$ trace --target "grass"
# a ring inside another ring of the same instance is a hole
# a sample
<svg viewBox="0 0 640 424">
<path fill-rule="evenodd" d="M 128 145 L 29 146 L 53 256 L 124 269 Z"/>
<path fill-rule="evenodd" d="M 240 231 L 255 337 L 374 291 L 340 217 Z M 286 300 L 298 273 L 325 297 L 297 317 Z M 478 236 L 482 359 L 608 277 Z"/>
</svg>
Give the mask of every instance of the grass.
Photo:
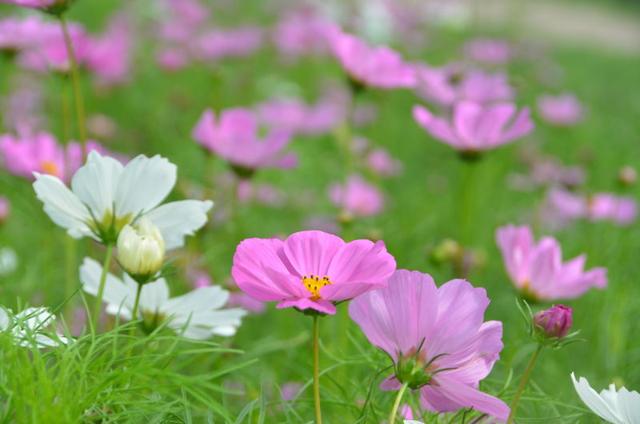
<svg viewBox="0 0 640 424">
<path fill-rule="evenodd" d="M 162 331 L 132 338 L 125 326 L 97 335 L 84 335 L 67 348 L 40 351 L 16 347 L 6 335 L 0 337 L 0 416 L 4 422 L 64 423 L 69 422 L 217 422 L 234 423 L 311 422 L 313 411 L 311 387 L 311 319 L 292 310 L 277 311 L 271 306 L 264 315 L 247 317 L 233 340 L 216 339 L 212 342 L 187 342 Z M 508 189 L 507 175 L 524 170 L 517 158 L 521 146 L 534 145 L 570 164 L 581 163 L 588 172 L 588 191 L 618 191 L 639 198 L 640 186 L 623 190 L 615 184 L 618 169 L 624 164 L 636 164 L 640 153 L 640 98 L 637 93 L 640 70 L 637 57 L 617 57 L 604 51 L 554 49 L 549 54 L 565 75 L 550 88 L 538 80 L 543 67 L 537 60 L 515 63 L 509 73 L 519 92 L 518 103 L 533 105 L 539 93 L 566 89 L 575 92 L 588 109 L 588 118 L 573 129 L 552 128 L 539 121 L 535 133 L 527 139 L 490 153 L 479 165 L 475 185 L 472 234 L 475 246 L 486 253 L 486 266 L 471 275 L 472 283 L 486 288 L 492 301 L 486 317 L 503 321 L 505 350 L 483 388 L 509 401 L 533 346 L 529 341 L 493 238 L 495 229 L 502 224 L 525 222 L 542 200 L 544 191 L 518 192 Z M 342 81 L 339 69 L 329 60 L 306 61 L 289 67 L 277 62 L 268 49 L 246 59 L 223 62 L 214 68 L 194 67 L 175 74 L 163 74 L 143 48 L 132 84 L 104 95 L 93 90 L 87 78 L 82 81 L 89 113 L 102 113 L 115 119 L 119 130 L 110 148 L 129 154 L 162 154 L 178 165 L 180 182 L 176 198 L 201 189 L 221 202 L 221 189 L 211 178 L 227 168 L 219 161 L 206 156 L 188 134 L 204 107 L 250 106 L 286 89 L 314 100 L 321 92 L 324 77 Z M 588 377 L 594 387 L 603 387 L 613 380 L 635 389 L 640 388 L 640 325 L 637 320 L 640 235 L 637 223 L 626 229 L 603 223 L 579 223 L 557 233 L 566 258 L 586 251 L 589 266 L 607 266 L 610 286 L 569 303 L 575 310 L 574 322 L 585 341 L 558 351 L 544 351 L 520 405 L 518 422 L 597 422 L 578 399 L 568 378 L 571 371 Z M 378 120 L 357 132 L 403 161 L 403 175 L 379 182 L 388 198 L 384 214 L 358 222 L 348 231 L 351 237 L 381 236 L 401 267 L 431 273 L 439 284 L 453 277 L 450 269 L 429 262 L 429 250 L 444 238 L 457 235 L 456 191 L 462 169 L 453 151 L 426 136 L 411 119 L 410 108 L 418 100 L 410 92 L 368 92 L 364 99 L 379 106 Z M 332 135 L 296 140 L 293 147 L 300 155 L 300 167 L 292 172 L 268 171 L 258 173 L 258 181 L 272 183 L 285 190 L 288 201 L 285 207 L 248 206 L 239 208 L 234 226 L 212 223 L 177 254 L 178 273 L 170 281 L 173 293 L 188 290 L 182 265 L 200 257 L 218 284 L 228 280 L 235 245 L 245 237 L 285 234 L 302 229 L 305 217 L 314 214 L 336 215 L 326 196 L 327 185 L 344 177 L 344 164 Z M 9 221 L 0 228 L 0 245 L 15 248 L 20 260 L 18 270 L 0 281 L 0 304 L 15 308 L 20 301 L 35 305 L 61 305 L 65 300 L 64 234 L 47 219 L 28 182 L 4 173 L 0 175 L 0 192 L 11 200 L 13 212 Z M 326 422 L 377 423 L 386 418 L 394 396 L 376 389 L 389 364 L 386 357 L 368 344 L 358 328 L 348 321 L 344 304 L 335 317 L 321 319 L 322 398 Z M 419 59 L 438 61 L 454 58 L 466 33 L 436 33 L 432 46 Z M 67 82 L 55 76 L 45 76 L 47 88 L 46 112 L 53 133 L 62 134 L 59 93 Z M 79 1 L 71 16 L 95 28 L 110 6 Z M 280 389 L 288 381 L 300 382 L 303 389 L 293 401 L 281 401 Z M 100 259 L 102 249 L 85 240 L 78 243 L 77 266 L 84 254 Z M 2 61 L 0 75 L 3 80 L 16 69 Z M 84 304 L 79 293 L 69 301 L 80 308 Z M 461 415 L 447 417 L 460 423 Z"/>
</svg>

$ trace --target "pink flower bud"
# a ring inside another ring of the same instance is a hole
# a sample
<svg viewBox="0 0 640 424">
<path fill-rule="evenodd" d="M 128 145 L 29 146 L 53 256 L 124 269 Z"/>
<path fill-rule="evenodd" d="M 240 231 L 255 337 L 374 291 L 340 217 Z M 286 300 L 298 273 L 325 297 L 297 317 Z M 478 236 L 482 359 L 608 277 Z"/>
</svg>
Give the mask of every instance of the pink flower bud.
<svg viewBox="0 0 640 424">
<path fill-rule="evenodd" d="M 536 313 L 533 318 L 534 323 L 538 330 L 545 334 L 548 337 L 556 338 L 560 339 L 565 337 L 568 333 L 572 325 L 572 308 L 564 305 L 554 305 L 554 306 L 546 310 Z"/>
</svg>

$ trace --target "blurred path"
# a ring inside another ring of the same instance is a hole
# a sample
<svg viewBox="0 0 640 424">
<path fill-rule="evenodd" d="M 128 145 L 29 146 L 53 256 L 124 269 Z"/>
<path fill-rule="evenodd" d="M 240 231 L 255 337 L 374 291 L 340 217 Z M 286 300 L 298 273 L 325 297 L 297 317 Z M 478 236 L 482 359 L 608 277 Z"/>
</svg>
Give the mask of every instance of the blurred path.
<svg viewBox="0 0 640 424">
<path fill-rule="evenodd" d="M 629 54 L 640 54 L 640 13 L 626 13 L 613 5 L 588 3 L 568 2 L 545 0 L 473 0 L 477 19 L 483 24 L 510 26 L 523 35 L 535 36 L 546 40 L 578 45 L 590 45 L 601 48 L 612 49 Z"/>
</svg>

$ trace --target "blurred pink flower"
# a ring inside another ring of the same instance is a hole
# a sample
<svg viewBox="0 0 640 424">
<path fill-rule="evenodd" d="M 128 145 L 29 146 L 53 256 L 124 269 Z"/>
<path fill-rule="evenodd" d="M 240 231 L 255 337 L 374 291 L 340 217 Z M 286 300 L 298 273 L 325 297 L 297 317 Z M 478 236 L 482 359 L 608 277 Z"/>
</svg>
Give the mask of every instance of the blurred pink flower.
<svg viewBox="0 0 640 424">
<path fill-rule="evenodd" d="M 465 43 L 464 48 L 465 55 L 472 60 L 496 65 L 499 64 L 503 64 L 511 60 L 513 53 L 509 43 L 503 40 L 486 38 L 478 38 Z"/>
<path fill-rule="evenodd" d="M 490 105 L 481 105 L 467 100 L 454 104 L 451 120 L 435 116 L 425 108 L 421 106 L 413 106 L 413 116 L 415 121 L 436 139 L 460 151 L 467 152 L 479 152 L 491 149 L 513 141 L 526 135 L 532 131 L 534 127 L 528 108 L 524 108 L 519 111 L 513 103 L 498 103 Z"/>
<path fill-rule="evenodd" d="M 178 48 L 167 48 L 160 51 L 156 54 L 156 61 L 160 66 L 163 69 L 167 71 L 176 71 L 185 68 L 189 63 L 189 56 L 182 50 Z"/>
<path fill-rule="evenodd" d="M 310 135 L 316 135 L 328 133 L 345 120 L 346 110 L 346 106 L 344 102 L 338 101 L 334 95 L 326 95 L 315 104 L 309 105 L 297 99 L 275 99 L 265 103 L 258 105 L 257 110 L 260 120 L 271 127 L 285 130 L 293 134 Z"/>
<path fill-rule="evenodd" d="M 255 314 L 259 314 L 263 313 L 266 309 L 266 304 L 263 302 L 254 298 L 243 292 L 239 291 L 231 291 L 227 303 L 227 307 L 239 307 L 245 310 Z"/>
<path fill-rule="evenodd" d="M 5 222 L 8 218 L 10 214 L 11 209 L 11 205 L 9 200 L 5 197 L 4 196 L 0 196 L 0 224 Z"/>
<path fill-rule="evenodd" d="M 210 30 L 198 36 L 193 42 L 193 49 L 196 58 L 203 61 L 213 61 L 228 57 L 241 57 L 248 56 L 260 48 L 262 44 L 263 35 L 261 29 L 256 27 L 239 27 L 230 29 L 220 29 Z"/>
<path fill-rule="evenodd" d="M 284 14 L 274 30 L 273 39 L 280 53 L 289 58 L 306 55 L 323 54 L 329 52 L 328 36 L 333 27 L 332 23 L 319 15 L 313 8 L 303 6 L 290 12 Z"/>
<path fill-rule="evenodd" d="M 46 117 L 42 110 L 44 105 L 42 85 L 43 80 L 34 76 L 22 75 L 16 75 L 9 80 L 11 91 L 5 98 L 0 98 L 0 102 L 2 102 L 2 108 L 1 113 L 5 130 L 22 134 L 31 133 L 33 129 L 45 127 L 46 121 Z"/>
<path fill-rule="evenodd" d="M 303 385 L 298 382 L 288 382 L 283 384 L 281 388 L 281 396 L 284 401 L 291 401 L 295 399 L 301 391 Z"/>
<path fill-rule="evenodd" d="M 509 225 L 496 229 L 496 241 L 501 251 L 507 272 L 513 283 L 523 296 L 538 301 L 552 301 L 560 299 L 577 298 L 593 287 L 600 288 L 607 287 L 607 269 L 600 267 L 584 271 L 586 255 L 582 255 L 563 263 L 560 245 L 554 238 L 545 237 L 536 243 L 530 229 L 525 226 L 518 227 Z"/>
<path fill-rule="evenodd" d="M 213 111 L 209 109 L 204 112 L 192 133 L 194 139 L 213 153 L 224 159 L 234 166 L 246 170 L 253 170 L 266 167 L 287 168 L 295 167 L 297 163 L 297 156 L 292 153 L 285 153 L 284 150 L 290 141 L 289 133 L 279 130 L 272 130 L 262 139 L 258 138 L 258 125 L 256 117 L 251 111 L 246 109 L 237 108 L 224 110 L 217 119 Z"/>
<path fill-rule="evenodd" d="M 549 123 L 560 126 L 570 126 L 575 124 L 581 120 L 583 116 L 583 112 L 581 104 L 575 96 L 571 94 L 566 93 L 557 96 L 547 95 L 540 96 L 537 103 L 540 116 Z"/>
<path fill-rule="evenodd" d="M 384 198 L 378 188 L 368 183 L 357 175 L 353 175 L 348 178 L 346 184 L 335 184 L 330 187 L 329 194 L 331 201 L 345 212 L 354 217 L 364 217 L 376 215 L 382 211 L 384 203 Z"/>
<path fill-rule="evenodd" d="M 234 255 L 232 273 L 233 278 L 240 289 L 252 297 L 265 302 L 278 301 L 277 308 L 295 307 L 300 310 L 310 309 L 321 313 L 334 315 L 336 311 L 334 303 L 351 299 L 373 289 L 383 287 L 395 269 L 395 260 L 387 251 L 383 242 L 374 243 L 368 240 L 357 240 L 347 243 L 335 235 L 316 231 L 303 231 L 292 234 L 284 240 L 276 239 L 246 239 L 239 244 Z"/>
<path fill-rule="evenodd" d="M 416 81 L 414 67 L 404 62 L 399 53 L 387 47 L 370 47 L 364 41 L 353 35 L 342 32 L 339 28 L 335 27 L 330 34 L 329 39 L 332 52 L 352 80 L 359 84 L 383 89 L 406 88 L 413 87 Z"/>
<path fill-rule="evenodd" d="M 396 375 L 388 377 L 381 385 L 381 390 L 399 390 L 403 382 L 413 390 L 419 390 L 422 407 L 433 412 L 451 412 L 466 408 L 472 408 L 502 421 L 506 420 L 510 410 L 504 402 L 479 390 L 479 382 L 489 374 L 503 347 L 502 338 L 502 323 L 495 321 L 484 321 L 484 313 L 489 303 L 485 289 L 475 288 L 465 280 L 452 280 L 437 288 L 431 276 L 414 271 L 398 270 L 390 279 L 387 287 L 366 293 L 354 299 L 349 306 L 350 317 L 356 322 L 372 344 L 386 352 L 394 362 Z"/>
<path fill-rule="evenodd" d="M 70 1 L 68 0 L 0 0 L 0 3 L 9 4 L 23 7 L 47 10 L 55 11 L 53 10 L 65 9 Z"/>
<path fill-rule="evenodd" d="M 278 206 L 283 204 L 285 200 L 285 195 L 278 187 L 268 184 L 257 184 L 251 180 L 241 179 L 237 184 L 237 198 L 242 203 L 247 203 L 253 201 L 264 205 L 273 206 Z"/>
<path fill-rule="evenodd" d="M 0 20 L 0 52 L 16 53 L 29 46 L 33 41 L 35 35 L 38 34 L 42 24 L 42 20 L 38 17 L 34 16 L 30 16 L 21 19 L 10 17 Z"/>
<path fill-rule="evenodd" d="M 75 172 L 84 162 L 82 156 L 82 148 L 79 142 L 71 142 L 65 146 L 59 144 L 53 136 L 44 132 L 40 132 L 33 135 L 22 136 L 0 135 L 0 157 L 5 168 L 12 174 L 32 180 L 34 172 L 52 175 L 68 182 Z M 95 150 L 99 152 L 105 152 L 104 148 L 96 142 L 90 141 L 86 144 L 88 152 Z"/>
<path fill-rule="evenodd" d="M 395 159 L 385 150 L 381 148 L 376 148 L 369 152 L 367 159 L 367 166 L 378 175 L 386 177 L 397 175 L 402 171 L 402 164 L 399 160 Z"/>
<path fill-rule="evenodd" d="M 509 85 L 507 77 L 504 73 L 489 73 L 476 69 L 461 71 L 457 65 L 451 65 L 440 68 L 432 68 L 425 65 L 416 65 L 416 71 L 417 79 L 416 90 L 419 95 L 428 100 L 443 106 L 450 106 L 458 101 L 467 100 L 479 103 L 488 103 L 513 100 L 513 88 Z"/>
<path fill-rule="evenodd" d="M 551 217 L 557 218 L 560 222 L 578 219 L 588 219 L 592 221 L 597 221 L 608 220 L 620 225 L 628 225 L 634 222 L 637 216 L 637 203 L 633 198 L 629 197 L 619 196 L 609 193 L 597 193 L 590 196 L 584 196 L 559 188 L 555 188 L 549 191 L 546 201 L 546 207 L 550 208 Z"/>
<path fill-rule="evenodd" d="M 99 81 L 104 85 L 110 86 L 123 83 L 129 78 L 131 70 L 130 60 L 133 38 L 131 26 L 125 15 L 116 15 L 109 23 L 105 32 L 99 36 L 90 36 L 87 41 L 88 45 L 86 55 L 86 65 L 89 70 L 98 77 Z"/>
<path fill-rule="evenodd" d="M 213 285 L 213 280 L 209 273 L 201 269 L 192 268 L 187 270 L 187 276 L 193 288 L 196 289 L 206 287 Z"/>
<path fill-rule="evenodd" d="M 302 227 L 307 229 L 314 230 L 318 230 L 323 232 L 332 233 L 339 233 L 340 229 L 333 216 L 323 215 L 311 215 L 306 217 L 303 223 Z"/>
</svg>

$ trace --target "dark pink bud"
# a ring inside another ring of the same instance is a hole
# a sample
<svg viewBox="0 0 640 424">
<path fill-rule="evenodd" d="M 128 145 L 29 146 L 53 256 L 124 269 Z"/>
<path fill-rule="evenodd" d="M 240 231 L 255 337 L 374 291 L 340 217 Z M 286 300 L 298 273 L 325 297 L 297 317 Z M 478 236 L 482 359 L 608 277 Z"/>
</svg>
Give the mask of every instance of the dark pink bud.
<svg viewBox="0 0 640 424">
<path fill-rule="evenodd" d="M 560 339 L 567 335 L 572 325 L 572 308 L 564 305 L 554 305 L 554 306 L 546 310 L 536 313 L 533 318 L 533 321 L 537 328 L 547 336 Z"/>
</svg>

